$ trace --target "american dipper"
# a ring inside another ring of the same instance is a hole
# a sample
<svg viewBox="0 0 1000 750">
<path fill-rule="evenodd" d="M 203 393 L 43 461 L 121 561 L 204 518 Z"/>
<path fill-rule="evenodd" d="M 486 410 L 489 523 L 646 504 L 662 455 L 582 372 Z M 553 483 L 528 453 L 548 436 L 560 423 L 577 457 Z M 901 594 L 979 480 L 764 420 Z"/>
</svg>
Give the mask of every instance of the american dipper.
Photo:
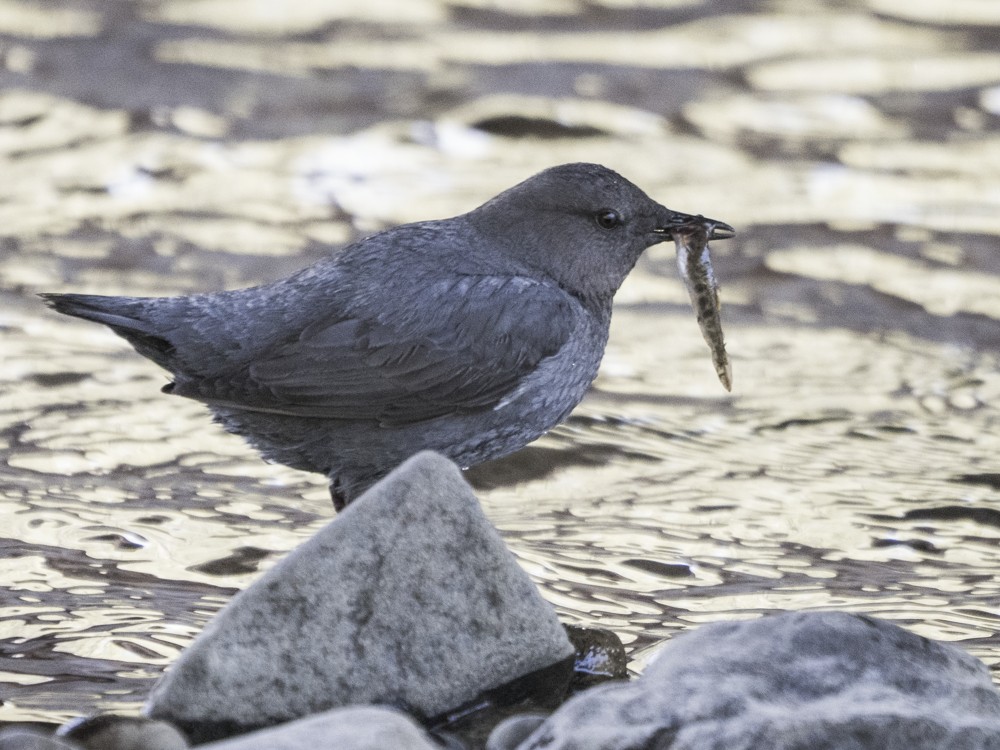
<svg viewBox="0 0 1000 750">
<path fill-rule="evenodd" d="M 608 336 L 613 296 L 646 248 L 673 238 L 685 251 L 686 263 L 712 278 L 706 240 L 734 236 L 728 224 L 666 209 L 618 174 L 598 164 L 575 163 L 550 168 L 505 191 L 471 212 L 449 219 L 406 224 L 367 237 L 286 278 L 248 289 L 175 297 L 119 297 L 73 294 L 42 294 L 56 311 L 105 324 L 173 376 L 164 392 L 205 402 L 226 430 L 243 436 L 268 459 L 326 475 L 338 510 L 416 451 L 432 448 L 466 467 L 516 451 L 562 421 L 582 398 L 596 376 Z"/>
</svg>

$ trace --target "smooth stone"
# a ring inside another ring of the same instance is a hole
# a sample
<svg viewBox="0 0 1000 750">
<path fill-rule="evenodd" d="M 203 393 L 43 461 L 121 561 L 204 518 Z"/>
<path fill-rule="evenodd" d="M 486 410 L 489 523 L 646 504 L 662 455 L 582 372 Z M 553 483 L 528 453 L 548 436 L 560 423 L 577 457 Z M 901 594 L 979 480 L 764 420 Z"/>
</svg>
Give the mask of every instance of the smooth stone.
<svg viewBox="0 0 1000 750">
<path fill-rule="evenodd" d="M 343 705 L 372 704 L 395 706 L 424 717 L 439 716 L 484 692 L 571 656 L 574 650 L 555 614 L 484 515 L 474 494 L 452 461 L 424 451 L 405 462 L 234 599 L 180 656 L 153 690 L 146 707 L 147 715 L 172 722 L 196 743 L 262 728 Z"/>
<path fill-rule="evenodd" d="M 485 746 L 485 750 L 514 750 L 546 720 L 549 714 L 529 713 L 523 713 L 509 717 L 497 725 L 490 734 Z"/>
<path fill-rule="evenodd" d="M 57 736 L 77 743 L 86 750 L 186 750 L 190 745 L 177 729 L 165 722 L 139 717 L 110 714 L 100 714 L 75 720 L 64 725 L 57 731 Z"/>
<path fill-rule="evenodd" d="M 598 686 L 571 698 L 521 744 L 517 750 L 586 748 L 590 750 L 938 750 L 1000 750 L 1000 697 L 984 664 L 955 646 L 926 639 L 883 620 L 847 613 L 785 613 L 750 621 L 714 623 L 675 637 L 665 646 L 636 682 Z"/>
<path fill-rule="evenodd" d="M 79 750 L 79 746 L 62 741 L 49 734 L 33 729 L 12 726 L 0 730 L 0 750 Z"/>
<path fill-rule="evenodd" d="M 200 750 L 440 750 L 414 721 L 396 710 L 372 706 L 352 706 L 335 709 L 270 728 L 222 741 L 198 746 Z"/>
</svg>

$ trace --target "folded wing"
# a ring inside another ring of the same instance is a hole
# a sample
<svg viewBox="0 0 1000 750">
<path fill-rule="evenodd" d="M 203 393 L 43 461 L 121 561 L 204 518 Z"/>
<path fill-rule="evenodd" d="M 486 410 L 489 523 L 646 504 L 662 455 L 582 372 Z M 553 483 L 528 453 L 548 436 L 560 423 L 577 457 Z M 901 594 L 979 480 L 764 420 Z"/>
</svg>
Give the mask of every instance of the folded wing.
<svg viewBox="0 0 1000 750">
<path fill-rule="evenodd" d="M 526 375 L 561 349 L 570 336 L 574 319 L 571 298 L 555 286 L 521 277 L 462 277 L 446 289 L 406 304 L 369 304 L 360 309 L 327 313 L 232 371 L 179 377 L 168 391 L 216 405 L 292 416 L 352 420 L 375 420 L 386 425 L 404 425 L 447 415 L 491 408 L 510 395 Z"/>
</svg>

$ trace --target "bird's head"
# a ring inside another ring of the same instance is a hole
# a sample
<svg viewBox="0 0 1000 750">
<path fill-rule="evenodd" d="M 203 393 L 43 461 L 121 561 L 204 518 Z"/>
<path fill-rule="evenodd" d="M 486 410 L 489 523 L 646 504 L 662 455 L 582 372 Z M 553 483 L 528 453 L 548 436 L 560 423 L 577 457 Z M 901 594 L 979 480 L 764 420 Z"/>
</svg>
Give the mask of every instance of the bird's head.
<svg viewBox="0 0 1000 750">
<path fill-rule="evenodd" d="M 642 190 L 612 170 L 596 164 L 574 163 L 550 168 L 505 191 L 468 215 L 479 231 L 488 238 L 490 246 L 533 271 L 553 280 L 568 292 L 589 303 L 607 305 L 643 252 L 652 245 L 673 239 L 675 232 L 695 223 L 711 223 L 710 238 L 720 239 L 733 236 L 734 230 L 726 224 L 670 210 L 649 198 Z"/>
</svg>

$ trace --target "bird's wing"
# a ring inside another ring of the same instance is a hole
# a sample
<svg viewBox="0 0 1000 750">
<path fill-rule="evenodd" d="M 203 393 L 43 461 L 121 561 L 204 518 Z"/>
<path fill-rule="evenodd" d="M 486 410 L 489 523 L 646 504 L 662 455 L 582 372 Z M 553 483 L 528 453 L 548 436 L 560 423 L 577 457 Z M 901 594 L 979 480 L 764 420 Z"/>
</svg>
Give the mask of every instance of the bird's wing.
<svg viewBox="0 0 1000 750">
<path fill-rule="evenodd" d="M 485 277 L 461 277 L 445 292 L 415 298 L 411 306 L 401 299 L 377 312 L 371 309 L 323 316 L 280 344 L 263 353 L 236 372 L 178 380 L 170 392 L 218 405 L 293 416 L 354 420 L 373 419 L 388 425 L 409 424 L 449 414 L 493 407 L 511 393 L 523 377 L 566 344 L 574 323 L 571 298 L 556 287 L 520 277 Z"/>
</svg>

